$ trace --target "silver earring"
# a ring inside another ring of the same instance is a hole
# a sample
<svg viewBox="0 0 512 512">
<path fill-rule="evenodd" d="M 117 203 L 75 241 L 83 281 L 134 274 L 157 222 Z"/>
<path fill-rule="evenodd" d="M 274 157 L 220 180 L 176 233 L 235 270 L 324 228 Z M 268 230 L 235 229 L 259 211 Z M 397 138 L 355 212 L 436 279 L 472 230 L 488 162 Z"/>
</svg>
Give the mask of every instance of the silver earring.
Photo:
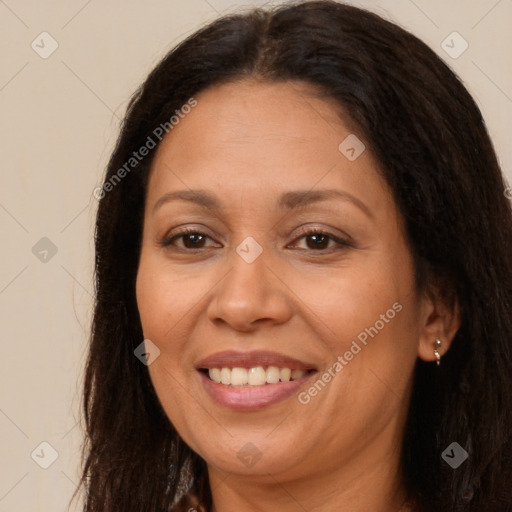
<svg viewBox="0 0 512 512">
<path fill-rule="evenodd" d="M 436 338 L 433 344 L 434 348 L 433 352 L 436 359 L 436 363 L 438 367 L 440 364 L 441 357 L 438 349 L 441 347 L 442 343 L 440 339 L 438 338 Z"/>
</svg>

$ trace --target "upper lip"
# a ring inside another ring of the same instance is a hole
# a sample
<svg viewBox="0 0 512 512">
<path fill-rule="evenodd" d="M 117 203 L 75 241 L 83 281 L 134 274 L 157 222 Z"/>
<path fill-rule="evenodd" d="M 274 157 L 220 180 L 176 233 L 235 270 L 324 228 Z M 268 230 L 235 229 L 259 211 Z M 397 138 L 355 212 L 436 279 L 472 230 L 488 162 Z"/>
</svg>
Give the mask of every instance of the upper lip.
<svg viewBox="0 0 512 512">
<path fill-rule="evenodd" d="M 222 368 L 223 367 L 232 368 L 236 367 L 249 368 L 260 366 L 272 366 L 306 370 L 315 370 L 314 365 L 299 360 L 280 353 L 269 351 L 253 351 L 249 352 L 227 351 L 215 353 L 197 362 L 196 369 Z"/>
</svg>

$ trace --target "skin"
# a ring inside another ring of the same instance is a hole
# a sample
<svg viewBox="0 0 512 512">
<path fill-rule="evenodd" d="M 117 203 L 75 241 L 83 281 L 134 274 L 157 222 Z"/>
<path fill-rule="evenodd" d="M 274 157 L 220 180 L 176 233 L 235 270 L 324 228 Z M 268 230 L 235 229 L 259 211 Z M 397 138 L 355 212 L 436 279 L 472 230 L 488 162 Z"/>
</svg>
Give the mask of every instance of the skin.
<svg viewBox="0 0 512 512">
<path fill-rule="evenodd" d="M 349 161 L 337 147 L 353 131 L 333 100 L 318 97 L 310 85 L 299 82 L 265 83 L 250 79 L 213 87 L 195 96 L 198 104 L 163 140 L 154 159 L 148 187 L 142 245 L 136 292 L 144 336 L 157 346 L 161 353 L 148 367 L 153 385 L 165 411 L 186 443 L 207 462 L 215 512 L 280 510 L 284 512 L 307 511 L 397 512 L 406 496 L 399 465 L 399 457 L 416 358 L 434 361 L 432 342 L 438 337 L 442 340 L 441 354 L 445 353 L 459 326 L 458 308 L 445 305 L 439 293 L 418 293 L 415 288 L 413 262 L 403 229 L 402 218 L 369 147 L 354 161 Z M 377 322 L 397 302 L 403 307 L 362 349 L 307 405 L 299 402 L 296 395 L 258 411 L 233 411 L 214 402 L 204 389 L 195 366 L 200 359 L 223 350 L 273 350 L 312 364 L 322 375 L 348 349 L 360 333 Z M 300 210 L 281 210 L 276 201 L 283 192 L 326 188 L 347 192 L 365 207 L 340 197 L 310 204 Z M 223 206 L 218 212 L 184 200 L 163 203 L 154 211 L 155 203 L 168 192 L 201 188 L 217 196 Z M 237 246 L 251 235 L 264 250 L 250 265 L 236 253 Z M 163 248 L 162 241 L 187 226 L 207 235 L 195 250 L 190 237 L 175 238 L 173 244 Z M 323 239 L 320 250 L 302 230 L 316 228 L 349 242 L 349 246 L 338 245 L 332 238 Z M 262 456 L 252 467 L 246 467 L 236 455 L 250 441 Z"/>
</svg>

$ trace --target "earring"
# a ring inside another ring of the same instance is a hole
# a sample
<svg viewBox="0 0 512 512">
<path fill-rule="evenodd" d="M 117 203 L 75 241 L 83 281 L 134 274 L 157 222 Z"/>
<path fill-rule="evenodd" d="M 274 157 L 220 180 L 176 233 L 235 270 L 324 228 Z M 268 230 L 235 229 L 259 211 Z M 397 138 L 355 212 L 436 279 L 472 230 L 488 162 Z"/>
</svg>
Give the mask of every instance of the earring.
<svg viewBox="0 0 512 512">
<path fill-rule="evenodd" d="M 438 338 L 436 338 L 433 344 L 434 348 L 433 352 L 436 359 L 436 363 L 438 367 L 439 366 L 441 357 L 438 350 L 441 347 L 442 343 L 440 339 Z"/>
</svg>

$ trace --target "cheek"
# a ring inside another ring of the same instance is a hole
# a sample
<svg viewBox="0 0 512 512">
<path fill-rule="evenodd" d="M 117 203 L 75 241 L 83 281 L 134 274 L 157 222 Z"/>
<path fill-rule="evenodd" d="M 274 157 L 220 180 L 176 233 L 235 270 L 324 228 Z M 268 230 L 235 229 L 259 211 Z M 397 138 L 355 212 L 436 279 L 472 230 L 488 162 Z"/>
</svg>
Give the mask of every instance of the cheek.
<svg viewBox="0 0 512 512">
<path fill-rule="evenodd" d="M 185 352 L 187 333 L 192 327 L 187 324 L 188 317 L 204 292 L 200 288 L 181 276 L 178 280 L 176 275 L 150 255 L 142 252 L 136 283 L 136 296 L 144 337 L 152 341 L 160 351 L 159 356 L 148 367 L 149 375 L 157 396 L 169 419 L 182 435 L 188 438 L 190 413 L 194 416 L 194 408 L 190 406 L 191 395 L 185 392 L 189 369 L 186 362 Z M 186 416 L 182 411 L 188 411 Z"/>
<path fill-rule="evenodd" d="M 412 258 L 404 245 L 399 245 L 355 259 L 349 267 L 332 270 L 330 277 L 305 275 L 296 277 L 296 282 L 300 284 L 300 293 L 310 310 L 314 311 L 314 322 L 325 335 L 326 345 L 333 365 L 340 355 L 344 360 L 342 373 L 348 378 L 336 379 L 335 387 L 345 396 L 350 393 L 353 400 L 362 404 L 366 398 L 379 397 L 386 393 L 386 384 L 397 390 L 407 387 L 409 375 L 408 368 L 412 371 L 416 357 L 419 332 L 418 324 L 419 314 L 417 297 L 414 288 L 414 275 Z"/>
<path fill-rule="evenodd" d="M 296 274 L 293 279 L 294 289 L 307 307 L 305 311 L 309 310 L 313 313 L 312 317 L 333 342 L 333 348 L 344 348 L 335 346 L 344 341 L 355 339 L 362 333 L 363 339 L 365 330 L 377 322 L 380 329 L 391 324 L 395 318 L 399 317 L 396 310 L 401 308 L 395 303 L 401 303 L 409 294 L 407 280 L 397 274 L 392 267 L 379 261 L 379 257 L 368 260 L 346 268 L 330 270 L 328 274 L 316 275 L 309 273 Z"/>
<path fill-rule="evenodd" d="M 345 434 L 340 433 L 338 427 L 332 427 L 331 435 L 341 443 L 344 437 L 368 431 L 370 435 L 374 426 L 383 427 L 396 412 L 401 401 L 394 398 L 405 396 L 416 357 L 418 332 L 416 299 L 412 289 L 412 273 L 408 275 L 405 260 L 392 262 L 383 258 L 375 258 L 373 263 L 338 274 L 321 290 L 311 284 L 309 280 L 302 280 L 303 294 L 318 318 L 317 322 L 328 335 L 328 349 L 331 358 L 323 375 L 330 381 L 327 387 L 330 392 L 317 392 L 310 388 L 302 398 L 309 401 L 326 417 L 331 418 L 333 425 L 345 424 Z M 331 381 L 327 374 L 329 370 L 336 375 Z M 350 418 L 345 417 L 347 409 L 352 413 Z"/>
<path fill-rule="evenodd" d="M 180 339 L 176 335 L 176 331 L 181 329 L 184 319 L 199 303 L 204 292 L 204 281 L 202 287 L 200 280 L 182 272 L 178 273 L 173 269 L 150 255 L 145 256 L 143 252 L 141 259 L 137 276 L 136 289 L 137 303 L 141 320 L 144 336 L 150 339 L 154 339 L 157 344 L 169 339 Z"/>
</svg>

